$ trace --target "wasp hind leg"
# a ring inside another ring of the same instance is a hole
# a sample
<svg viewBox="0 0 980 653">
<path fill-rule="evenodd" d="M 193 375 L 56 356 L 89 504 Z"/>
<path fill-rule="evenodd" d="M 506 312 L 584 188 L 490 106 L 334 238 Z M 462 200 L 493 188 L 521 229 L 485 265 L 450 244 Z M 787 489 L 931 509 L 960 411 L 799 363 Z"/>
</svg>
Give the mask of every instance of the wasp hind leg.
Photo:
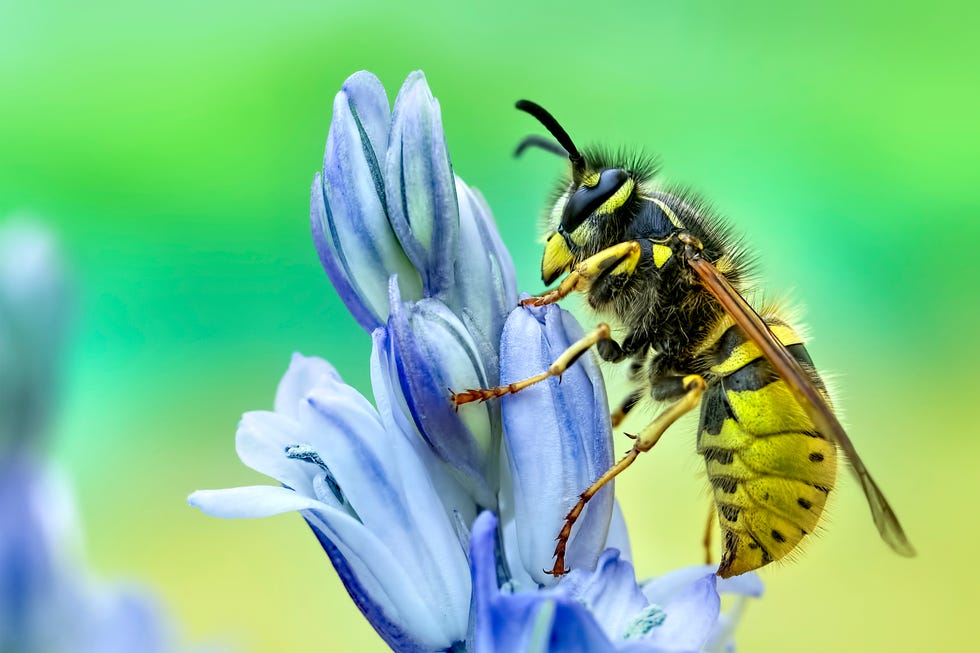
<svg viewBox="0 0 980 653">
<path fill-rule="evenodd" d="M 711 548 L 714 523 L 716 518 L 716 503 L 712 500 L 709 505 L 708 516 L 703 537 L 703 543 L 705 558 L 705 565 L 712 565 L 712 557 Z"/>
<path fill-rule="evenodd" d="M 661 413 L 634 438 L 633 448 L 580 495 L 578 501 L 566 516 L 564 524 L 557 538 L 554 567 L 548 573 L 559 577 L 569 571 L 564 567 L 565 552 L 572 528 L 588 502 L 601 488 L 630 466 L 640 453 L 648 451 L 655 445 L 666 430 L 682 416 L 697 406 L 706 387 L 704 379 L 699 375 L 689 375 L 683 378 L 684 394 L 679 400 Z"/>
<path fill-rule="evenodd" d="M 485 389 L 468 389 L 459 393 L 451 391 L 451 399 L 457 408 L 464 404 L 476 401 L 481 402 L 515 393 L 551 377 L 559 377 L 583 354 L 591 347 L 600 342 L 611 339 L 610 328 L 606 323 L 600 323 L 597 327 L 567 348 L 551 365 L 547 370 L 539 374 L 517 382 Z"/>
</svg>

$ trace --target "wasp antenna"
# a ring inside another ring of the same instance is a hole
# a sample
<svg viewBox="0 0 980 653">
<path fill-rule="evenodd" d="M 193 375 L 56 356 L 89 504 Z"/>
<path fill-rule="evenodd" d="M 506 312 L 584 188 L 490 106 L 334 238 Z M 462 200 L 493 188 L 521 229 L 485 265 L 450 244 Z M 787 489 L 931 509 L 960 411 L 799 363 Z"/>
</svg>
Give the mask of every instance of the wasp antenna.
<svg viewBox="0 0 980 653">
<path fill-rule="evenodd" d="M 561 146 L 566 150 L 568 158 L 574 168 L 582 168 L 583 159 L 567 132 L 549 112 L 539 105 L 529 100 L 520 100 L 515 104 L 516 108 L 529 114 L 537 119 L 554 137 Z"/>
<path fill-rule="evenodd" d="M 520 141 L 514 152 L 515 157 L 521 156 L 526 149 L 533 147 L 539 148 L 557 155 L 563 158 L 569 157 L 568 151 L 558 143 L 554 141 L 544 137 L 536 135 L 529 135 Z"/>
</svg>

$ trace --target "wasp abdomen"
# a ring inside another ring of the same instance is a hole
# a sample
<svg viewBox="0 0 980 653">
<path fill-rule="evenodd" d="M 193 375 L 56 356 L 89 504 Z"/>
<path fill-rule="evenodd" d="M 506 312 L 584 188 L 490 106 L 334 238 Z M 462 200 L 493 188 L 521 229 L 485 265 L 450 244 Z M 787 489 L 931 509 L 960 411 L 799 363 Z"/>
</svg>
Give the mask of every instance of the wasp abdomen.
<svg viewBox="0 0 980 653">
<path fill-rule="evenodd" d="M 723 333 L 711 350 L 712 380 L 703 397 L 697 450 L 705 458 L 708 477 L 711 482 L 723 534 L 724 550 L 718 574 L 725 577 L 741 574 L 788 555 L 816 527 L 837 474 L 835 444 L 820 435 L 783 380 L 776 375 L 755 344 L 747 339 L 734 325 Z M 798 334 L 784 323 L 766 320 L 775 335 L 798 360 L 823 393 L 824 387 Z"/>
</svg>

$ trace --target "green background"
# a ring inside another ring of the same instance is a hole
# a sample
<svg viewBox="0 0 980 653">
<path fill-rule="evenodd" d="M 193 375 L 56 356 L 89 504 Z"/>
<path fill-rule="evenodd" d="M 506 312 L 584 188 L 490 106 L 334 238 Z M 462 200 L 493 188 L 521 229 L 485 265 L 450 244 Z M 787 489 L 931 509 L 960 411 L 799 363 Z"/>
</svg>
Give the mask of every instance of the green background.
<svg viewBox="0 0 980 653">
<path fill-rule="evenodd" d="M 140 577 L 157 588 L 188 639 L 232 642 L 245 651 L 382 650 L 381 642 L 348 599 L 323 554 L 297 515 L 230 523 L 188 509 L 184 498 L 193 489 L 263 482 L 236 460 L 232 438 L 241 412 L 268 407 L 293 350 L 327 357 L 354 385 L 367 390 L 369 341 L 343 309 L 319 266 L 308 233 L 308 188 L 322 157 L 333 97 L 348 74 L 366 68 L 381 76 L 392 100 L 407 72 L 421 67 L 441 105 L 455 171 L 486 194 L 517 264 L 521 289 L 539 291 L 537 217 L 561 163 L 541 152 L 513 161 L 511 146 L 538 126 L 511 106 L 524 96 L 549 106 L 579 143 L 636 144 L 662 156 L 665 176 L 704 191 L 737 225 L 757 253 L 766 289 L 805 304 L 815 362 L 836 376 L 840 404 L 856 445 L 894 505 L 921 554 L 914 560 L 899 559 L 878 539 L 857 485 L 848 479 L 834 498 L 826 529 L 799 560 L 763 571 L 767 596 L 749 608 L 738 637 L 743 651 L 915 651 L 970 646 L 975 640 L 978 436 L 974 416 L 977 365 L 980 118 L 978 9 L 935 3 L 865 7 L 835 1 L 818 10 L 767 4 L 722 8 L 702 3 L 439 3 L 244 3 L 0 2 L 0 215 L 27 211 L 55 226 L 68 255 L 79 300 L 53 454 L 76 482 L 91 565 L 104 577 Z M 707 498 L 691 430 L 678 429 L 619 483 L 641 577 L 698 561 Z"/>
</svg>

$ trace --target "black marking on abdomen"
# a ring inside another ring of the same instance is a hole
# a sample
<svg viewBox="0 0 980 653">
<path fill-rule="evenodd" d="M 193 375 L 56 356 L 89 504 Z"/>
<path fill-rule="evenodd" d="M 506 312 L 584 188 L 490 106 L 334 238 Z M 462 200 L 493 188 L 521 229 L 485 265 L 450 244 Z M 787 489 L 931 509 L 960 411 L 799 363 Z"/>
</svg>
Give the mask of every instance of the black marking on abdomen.
<svg viewBox="0 0 980 653">
<path fill-rule="evenodd" d="M 729 504 L 718 504 L 718 508 L 722 515 L 730 522 L 736 522 L 740 511 L 740 507 Z"/>
<path fill-rule="evenodd" d="M 709 479 L 714 489 L 721 489 L 726 493 L 733 494 L 737 491 L 739 480 L 733 477 L 719 476 L 713 476 Z"/>
<path fill-rule="evenodd" d="M 813 452 L 809 454 L 809 460 L 815 463 L 824 461 L 824 455 L 819 452 Z"/>
<path fill-rule="evenodd" d="M 709 387 L 702 398 L 702 404 L 699 429 L 699 433 L 705 433 L 716 436 L 721 431 L 723 423 L 728 419 L 734 419 L 734 414 L 725 396 L 724 390 L 719 383 Z"/>
<path fill-rule="evenodd" d="M 771 533 L 772 538 L 776 541 L 782 543 L 786 541 L 785 537 L 780 531 L 773 529 Z"/>
<path fill-rule="evenodd" d="M 812 507 L 812 503 L 806 499 L 801 497 L 797 499 L 797 503 L 804 509 L 808 510 Z"/>
<path fill-rule="evenodd" d="M 704 450 L 703 455 L 707 462 L 716 461 L 722 465 L 728 465 L 732 463 L 735 452 L 732 450 L 714 447 L 711 447 Z"/>
</svg>

